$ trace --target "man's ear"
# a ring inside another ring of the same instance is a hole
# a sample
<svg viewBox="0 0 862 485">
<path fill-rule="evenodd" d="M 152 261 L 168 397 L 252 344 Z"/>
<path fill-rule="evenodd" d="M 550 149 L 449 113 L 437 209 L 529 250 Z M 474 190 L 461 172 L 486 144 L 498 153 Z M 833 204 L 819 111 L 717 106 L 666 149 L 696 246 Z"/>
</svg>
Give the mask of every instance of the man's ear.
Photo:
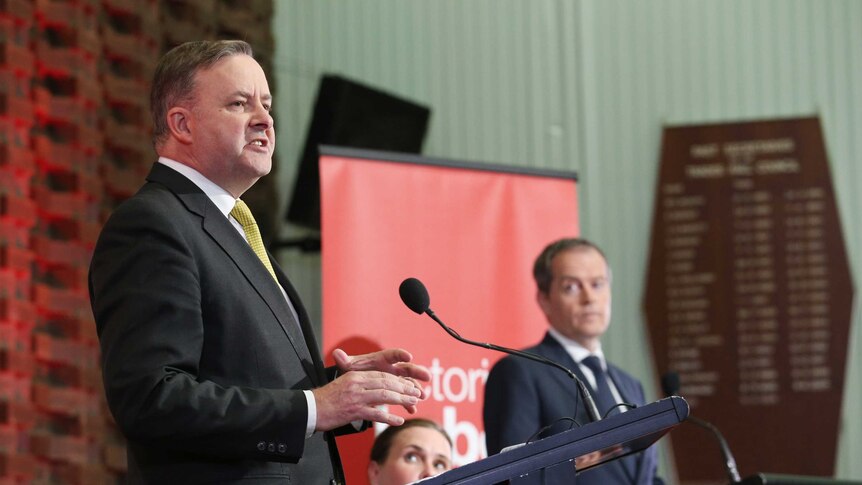
<svg viewBox="0 0 862 485">
<path fill-rule="evenodd" d="M 542 311 L 548 317 L 550 310 L 550 303 L 548 295 L 540 290 L 537 290 L 536 295 L 536 300 Z"/>
<path fill-rule="evenodd" d="M 183 107 L 172 107 L 167 114 L 167 124 L 172 137 L 176 139 L 183 144 L 191 144 L 193 140 L 191 128 L 191 114 L 189 110 Z"/>
</svg>

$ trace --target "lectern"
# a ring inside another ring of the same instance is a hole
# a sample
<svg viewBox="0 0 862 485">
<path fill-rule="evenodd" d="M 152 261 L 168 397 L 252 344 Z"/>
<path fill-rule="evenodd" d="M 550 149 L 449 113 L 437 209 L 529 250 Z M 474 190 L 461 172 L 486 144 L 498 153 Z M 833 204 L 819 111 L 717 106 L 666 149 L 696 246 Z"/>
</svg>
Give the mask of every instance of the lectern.
<svg viewBox="0 0 862 485">
<path fill-rule="evenodd" d="M 454 469 L 442 474 L 416 482 L 425 485 L 488 485 L 519 477 L 565 462 L 570 462 L 581 471 L 647 448 L 677 425 L 686 419 L 689 413 L 688 403 L 681 397 L 673 396 L 591 423 L 539 440 L 524 445 Z"/>
</svg>

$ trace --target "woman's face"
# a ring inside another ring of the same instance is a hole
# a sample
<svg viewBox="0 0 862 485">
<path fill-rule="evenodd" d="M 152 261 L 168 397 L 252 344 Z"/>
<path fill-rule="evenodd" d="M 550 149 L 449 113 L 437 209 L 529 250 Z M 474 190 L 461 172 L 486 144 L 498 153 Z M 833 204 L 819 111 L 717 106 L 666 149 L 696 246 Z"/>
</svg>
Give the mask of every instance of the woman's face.
<svg viewBox="0 0 862 485">
<path fill-rule="evenodd" d="M 451 448 L 447 439 L 436 430 L 424 427 L 411 427 L 402 431 L 395 436 L 385 461 L 381 464 L 371 461 L 368 471 L 369 479 L 372 485 L 402 485 L 439 474 L 451 468 Z"/>
</svg>

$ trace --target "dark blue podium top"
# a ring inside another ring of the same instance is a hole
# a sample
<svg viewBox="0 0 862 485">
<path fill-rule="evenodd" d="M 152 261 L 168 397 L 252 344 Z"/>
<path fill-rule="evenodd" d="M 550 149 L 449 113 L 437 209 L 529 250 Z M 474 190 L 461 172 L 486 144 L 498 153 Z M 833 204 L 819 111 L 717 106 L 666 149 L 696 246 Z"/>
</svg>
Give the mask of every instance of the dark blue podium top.
<svg viewBox="0 0 862 485">
<path fill-rule="evenodd" d="M 640 451 L 648 447 L 688 417 L 689 409 L 687 402 L 682 397 L 674 396 L 611 416 L 600 421 L 559 433 L 454 469 L 442 474 L 416 482 L 423 485 L 466 484 L 474 485 L 495 483 L 526 475 L 534 471 L 568 461 L 574 462 L 580 471 L 597 466 L 622 456 Z"/>
</svg>

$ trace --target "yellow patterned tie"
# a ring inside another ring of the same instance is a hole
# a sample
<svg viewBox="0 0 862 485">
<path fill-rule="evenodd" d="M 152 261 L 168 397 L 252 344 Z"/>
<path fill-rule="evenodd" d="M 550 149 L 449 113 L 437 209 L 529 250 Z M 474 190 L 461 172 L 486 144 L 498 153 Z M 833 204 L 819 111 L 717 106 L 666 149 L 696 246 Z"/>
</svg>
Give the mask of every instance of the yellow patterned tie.
<svg viewBox="0 0 862 485">
<path fill-rule="evenodd" d="M 235 206 L 230 213 L 242 226 L 249 244 L 260 260 L 272 276 L 278 282 L 272 266 L 266 253 L 257 224 L 247 205 L 242 200 L 237 199 Z"/>
</svg>

